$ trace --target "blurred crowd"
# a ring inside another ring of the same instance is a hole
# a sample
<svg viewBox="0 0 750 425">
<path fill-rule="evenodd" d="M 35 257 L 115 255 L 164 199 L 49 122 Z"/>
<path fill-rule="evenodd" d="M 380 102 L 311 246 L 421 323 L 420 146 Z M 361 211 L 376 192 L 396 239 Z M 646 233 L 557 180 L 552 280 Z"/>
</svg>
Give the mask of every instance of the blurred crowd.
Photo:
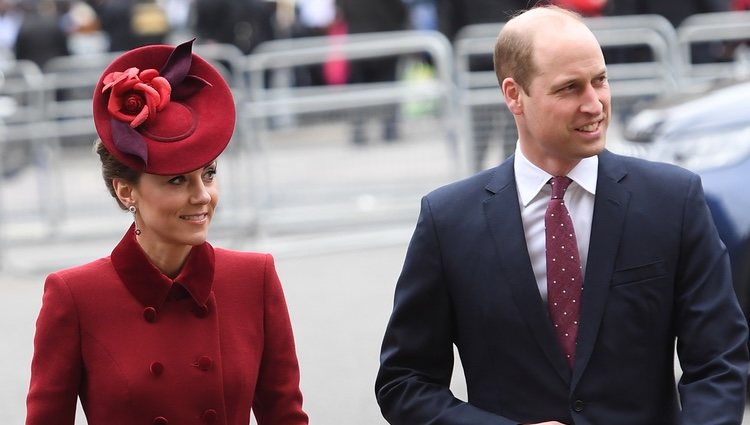
<svg viewBox="0 0 750 425">
<path fill-rule="evenodd" d="M 242 52 L 249 53 L 260 43 L 269 39 L 348 33 L 383 31 L 413 28 L 440 31 L 450 38 L 454 37 L 460 28 L 470 24 L 506 21 L 510 12 L 530 6 L 527 0 L 212 0 L 0 0 L 0 54 L 7 58 L 30 59 L 41 65 L 52 56 L 108 51 L 121 51 L 152 43 L 177 43 L 195 35 L 200 43 L 227 43 L 236 45 Z M 689 14 L 750 9 L 750 0 L 544 0 L 575 10 L 586 16 L 639 14 L 659 14 L 665 16 L 676 28 Z M 374 75 L 375 79 L 389 77 Z"/>
<path fill-rule="evenodd" d="M 275 39 L 414 29 L 439 31 L 451 40 L 455 40 L 461 28 L 474 24 L 504 22 L 516 11 L 541 3 L 553 3 L 576 11 L 585 16 L 604 16 L 646 14 L 658 14 L 667 18 L 675 28 L 691 14 L 750 9 L 750 0 L 0 0 L 0 58 L 32 60 L 42 68 L 53 57 L 93 53 L 125 51 L 142 45 L 158 43 L 178 44 L 195 36 L 197 44 L 216 43 L 235 45 L 243 54 L 249 54 L 262 42 Z M 323 65 L 296 68 L 293 82 L 299 86 L 384 82 L 406 77 L 403 62 L 396 57 L 349 61 L 331 56 Z M 353 114 L 351 142 L 360 146 L 367 142 L 366 121 L 376 117 L 380 121 L 381 139 L 390 142 L 399 139 L 398 110 L 394 105 L 376 112 L 364 111 Z M 477 155 L 482 156 L 497 115 L 495 109 L 477 108 L 475 123 L 486 128 L 474 128 L 478 148 Z M 711 60 L 730 56 L 724 43 L 717 46 L 700 46 L 694 53 L 694 59 L 706 56 Z M 640 51 L 636 50 L 626 54 L 606 52 L 608 62 L 639 60 Z M 492 69 L 491 51 L 487 57 L 472 59 L 472 71 Z M 503 139 L 515 140 L 515 134 L 506 134 Z"/>
</svg>

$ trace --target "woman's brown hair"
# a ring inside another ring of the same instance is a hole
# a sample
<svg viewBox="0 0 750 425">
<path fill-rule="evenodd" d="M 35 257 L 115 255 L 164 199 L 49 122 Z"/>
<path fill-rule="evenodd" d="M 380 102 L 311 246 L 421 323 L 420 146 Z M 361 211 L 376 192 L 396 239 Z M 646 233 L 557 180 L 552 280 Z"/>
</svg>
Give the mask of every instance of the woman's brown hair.
<svg viewBox="0 0 750 425">
<path fill-rule="evenodd" d="M 113 184 L 113 179 L 121 179 L 132 184 L 137 184 L 141 176 L 141 172 L 135 170 L 125 165 L 114 157 L 106 148 L 100 140 L 97 140 L 95 144 L 95 151 L 99 156 L 102 166 L 102 174 L 105 184 L 111 195 L 117 202 L 121 209 L 126 210 L 128 208 L 120 201 L 115 192 Z"/>
</svg>

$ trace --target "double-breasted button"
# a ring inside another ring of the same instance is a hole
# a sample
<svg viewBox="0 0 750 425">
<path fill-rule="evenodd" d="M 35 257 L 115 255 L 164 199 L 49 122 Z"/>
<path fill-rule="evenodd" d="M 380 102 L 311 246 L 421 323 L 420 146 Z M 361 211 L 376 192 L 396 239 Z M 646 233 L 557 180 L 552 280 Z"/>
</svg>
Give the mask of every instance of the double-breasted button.
<svg viewBox="0 0 750 425">
<path fill-rule="evenodd" d="M 211 424 L 215 423 L 218 415 L 216 411 L 213 409 L 208 409 L 203 412 L 203 413 L 201 417 L 204 423 Z"/>
<path fill-rule="evenodd" d="M 143 317 L 145 321 L 149 323 L 153 323 L 156 321 L 157 317 L 157 312 L 155 308 L 150 306 L 146 307 L 143 311 Z"/>
<path fill-rule="evenodd" d="M 195 366 L 197 367 L 201 370 L 203 371 L 207 371 L 211 368 L 212 362 L 211 358 L 207 356 L 202 356 L 196 361 Z"/>
<path fill-rule="evenodd" d="M 160 416 L 155 418 L 154 419 L 152 423 L 154 425 L 168 425 L 169 422 L 168 421 L 165 417 Z"/>
<path fill-rule="evenodd" d="M 196 317 L 201 318 L 205 318 L 209 313 L 209 307 L 206 305 L 195 305 L 193 309 L 193 313 Z"/>
<path fill-rule="evenodd" d="M 573 410 L 576 412 L 582 412 L 584 409 L 584 403 L 582 400 L 578 399 L 574 401 L 573 406 Z"/>
<path fill-rule="evenodd" d="M 163 372 L 164 368 L 163 364 L 157 361 L 153 362 L 152 362 L 149 369 L 151 374 L 156 377 L 160 376 Z"/>
</svg>

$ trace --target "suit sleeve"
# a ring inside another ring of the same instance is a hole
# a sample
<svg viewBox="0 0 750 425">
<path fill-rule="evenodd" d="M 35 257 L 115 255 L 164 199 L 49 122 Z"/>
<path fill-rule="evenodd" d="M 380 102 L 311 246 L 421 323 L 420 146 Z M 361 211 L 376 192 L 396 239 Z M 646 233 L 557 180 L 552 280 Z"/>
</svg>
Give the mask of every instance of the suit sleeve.
<svg viewBox="0 0 750 425">
<path fill-rule="evenodd" d="M 728 254 L 717 233 L 706 205 L 699 177 L 694 177 L 689 190 L 684 213 L 683 236 L 680 252 L 675 300 L 676 312 L 677 351 L 683 372 L 679 384 L 683 412 L 681 424 L 685 425 L 738 424 L 742 422 L 748 369 L 747 324 L 738 302 L 733 288 Z"/>
<path fill-rule="evenodd" d="M 442 270 L 442 258 L 443 254 L 428 199 L 423 197 L 420 215 L 407 252 L 403 268 L 396 286 L 393 311 L 386 329 L 380 356 L 380 366 L 375 385 L 376 396 L 384 417 L 391 425 L 419 425 L 424 424 L 465 425 L 509 425 L 518 423 L 478 408 L 456 398 L 449 388 L 454 363 L 453 352 L 454 335 L 453 331 L 451 299 Z"/>
<path fill-rule="evenodd" d="M 65 281 L 55 273 L 46 278 L 41 310 L 36 323 L 36 332 L 34 340 L 34 353 L 32 361 L 30 387 L 27 399 L 27 412 L 26 425 L 73 425 L 75 420 L 76 406 L 82 371 L 81 342 L 77 312 L 72 295 Z"/>
<path fill-rule="evenodd" d="M 259 425 L 301 425 L 308 424 L 308 417 L 302 409 L 302 395 L 299 387 L 300 375 L 292 329 L 284 294 L 271 255 L 266 255 L 264 290 L 264 346 L 253 406 L 255 416 Z"/>
</svg>

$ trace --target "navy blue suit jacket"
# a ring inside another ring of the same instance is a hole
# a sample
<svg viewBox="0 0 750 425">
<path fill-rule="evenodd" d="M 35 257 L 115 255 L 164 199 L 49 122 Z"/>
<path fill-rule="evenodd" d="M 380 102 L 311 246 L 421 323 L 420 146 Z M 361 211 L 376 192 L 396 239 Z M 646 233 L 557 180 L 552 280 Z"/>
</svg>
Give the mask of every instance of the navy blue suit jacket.
<svg viewBox="0 0 750 425">
<path fill-rule="evenodd" d="M 522 226 L 512 158 L 497 167 L 439 189 L 423 198 L 420 215 L 395 292 L 394 308 L 383 343 L 375 391 L 384 416 L 391 424 L 502 425 L 554 420 L 575 425 L 739 425 L 742 420 L 748 362 L 746 322 L 734 294 L 727 251 L 718 236 L 705 202 L 700 177 L 681 168 L 616 155 L 605 150 L 599 157 L 599 168 L 575 366 L 570 371 L 559 348 L 531 267 Z M 457 400 L 449 390 L 454 344 L 459 350 L 468 389 L 468 402 Z M 674 378 L 675 341 L 683 373 L 678 386 Z"/>
</svg>

